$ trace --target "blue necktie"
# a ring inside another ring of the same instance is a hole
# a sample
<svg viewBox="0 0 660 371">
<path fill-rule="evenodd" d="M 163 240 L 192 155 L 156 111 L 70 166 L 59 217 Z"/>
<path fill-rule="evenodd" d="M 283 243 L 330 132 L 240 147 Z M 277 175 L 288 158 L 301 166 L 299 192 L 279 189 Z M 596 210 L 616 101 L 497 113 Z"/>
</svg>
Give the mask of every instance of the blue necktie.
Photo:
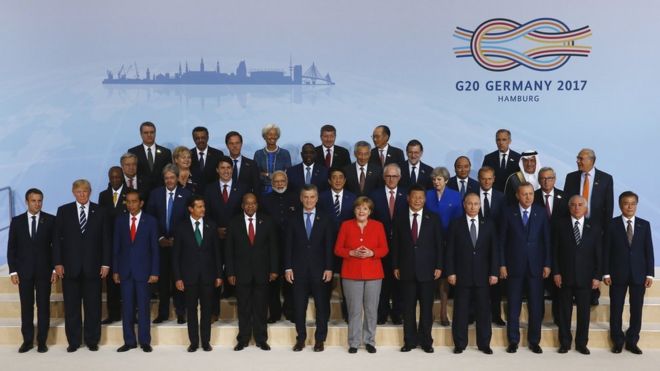
<svg viewBox="0 0 660 371">
<path fill-rule="evenodd" d="M 528 215 L 528 211 L 526 210 L 524 210 L 523 213 L 523 225 L 526 227 L 528 223 L 529 219 Z"/>
<path fill-rule="evenodd" d="M 461 182 L 460 192 L 462 197 L 464 197 L 466 192 L 465 185 L 465 180 L 461 180 L 460 182 Z"/>
<path fill-rule="evenodd" d="M 312 213 L 310 212 L 306 212 L 306 221 L 305 226 L 307 238 L 309 239 L 311 235 L 312 228 L 312 224 L 311 217 Z"/>
<path fill-rule="evenodd" d="M 311 182 L 311 167 L 307 166 L 306 168 L 305 183 L 306 184 L 310 184 Z"/>
<path fill-rule="evenodd" d="M 167 232 L 171 231 L 170 230 L 172 212 L 174 199 L 173 198 L 173 192 L 169 192 L 169 197 L 167 205 L 166 227 Z"/>
</svg>

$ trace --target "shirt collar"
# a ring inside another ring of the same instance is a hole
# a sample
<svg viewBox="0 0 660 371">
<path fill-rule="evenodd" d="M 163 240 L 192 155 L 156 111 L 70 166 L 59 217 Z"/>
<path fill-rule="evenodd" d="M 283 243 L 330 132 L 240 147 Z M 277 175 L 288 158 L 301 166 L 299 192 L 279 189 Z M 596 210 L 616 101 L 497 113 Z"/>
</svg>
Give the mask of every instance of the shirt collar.
<svg viewBox="0 0 660 371">
<path fill-rule="evenodd" d="M 363 167 L 366 174 L 368 167 L 368 161 L 365 165 L 361 165 L 356 161 L 355 163 L 357 171 L 358 171 L 358 175 L 360 171 L 360 168 Z"/>
<path fill-rule="evenodd" d="M 500 159 L 503 156 L 501 155 L 506 155 L 508 158 L 510 151 L 510 150 L 509 148 L 506 152 L 502 152 L 498 150 L 499 154 Z"/>
<path fill-rule="evenodd" d="M 479 220 L 479 216 L 477 215 L 473 217 L 471 217 L 467 214 L 465 214 L 466 219 L 468 224 L 468 228 L 471 224 L 471 220 L 473 219 L 475 220 L 475 224 L 478 224 Z"/>
<path fill-rule="evenodd" d="M 132 220 L 133 216 L 134 217 L 136 218 L 136 222 L 140 222 L 139 221 L 141 217 L 142 211 L 141 209 L 140 212 L 134 216 L 133 215 L 129 213 L 129 220 Z"/>
<path fill-rule="evenodd" d="M 191 216 L 190 215 L 190 220 L 194 228 L 196 222 L 199 221 L 201 226 L 202 225 L 205 223 L 203 222 L 204 218 L 203 217 L 198 220 L 196 220 Z"/>
<path fill-rule="evenodd" d="M 307 213 L 311 213 L 313 217 L 314 215 L 315 217 L 316 212 L 316 208 L 315 208 L 310 211 L 308 211 L 303 208 L 302 210 L 304 217 L 305 215 L 305 218 Z"/>
<path fill-rule="evenodd" d="M 416 213 L 420 220 L 423 214 L 423 209 L 418 210 L 420 211 L 415 212 L 411 209 L 409 207 L 409 217 L 412 218 L 413 218 L 414 214 Z"/>
<path fill-rule="evenodd" d="M 531 212 L 531 206 L 528 208 L 527 209 L 523 208 L 523 206 L 519 203 L 518 202 L 519 209 L 521 213 L 521 214 L 525 211 L 527 211 L 528 215 L 528 217 Z"/>
<path fill-rule="evenodd" d="M 622 221 L 623 219 L 624 226 L 628 226 L 627 225 L 628 220 L 631 220 L 633 225 L 635 224 L 635 220 L 636 218 L 637 217 L 633 216 L 630 218 L 628 218 L 623 215 L 621 215 Z"/>
<path fill-rule="evenodd" d="M 165 187 L 165 191 L 167 196 L 169 197 L 169 193 L 172 192 L 176 195 L 176 193 L 178 186 L 174 186 L 176 187 L 172 190 L 167 189 L 167 187 Z"/>
<path fill-rule="evenodd" d="M 226 183 L 221 180 L 219 180 L 220 188 L 222 189 L 225 184 L 227 185 L 227 188 L 231 189 L 232 185 L 232 183 L 233 179 L 228 180 Z"/>
<path fill-rule="evenodd" d="M 551 191 L 546 193 L 546 192 L 542 190 L 542 194 L 545 198 L 546 195 L 550 195 L 550 198 L 553 198 L 554 196 L 554 187 Z"/>
<path fill-rule="evenodd" d="M 35 214 L 33 214 L 28 211 L 27 212 L 28 219 L 30 219 L 34 216 L 38 217 L 37 218 L 37 220 L 40 216 L 40 212 L 39 212 Z"/>
<path fill-rule="evenodd" d="M 343 189 L 338 192 L 336 192 L 333 190 L 332 189 L 333 199 L 335 195 L 339 195 L 340 200 L 343 196 L 343 193 L 344 189 L 342 188 Z"/>
<path fill-rule="evenodd" d="M 387 197 L 389 197 L 390 193 L 390 191 L 394 192 L 394 196 L 396 197 L 398 191 L 398 187 L 391 189 L 386 186 L 385 187 L 385 192 Z"/>
<path fill-rule="evenodd" d="M 145 152 L 145 154 L 150 147 L 152 149 L 152 153 L 155 157 L 156 147 L 156 143 L 154 142 L 155 143 L 150 146 L 147 146 L 147 145 L 143 143 L 143 147 Z"/>
<path fill-rule="evenodd" d="M 492 188 L 488 190 L 484 190 L 484 189 L 480 187 L 481 194 L 486 193 L 490 196 L 492 193 L 492 189 L 494 188 L 490 187 Z"/>
<path fill-rule="evenodd" d="M 80 203 L 76 201 L 76 205 L 78 210 L 79 210 L 81 206 L 84 206 L 86 211 L 90 210 L 89 209 L 90 201 L 89 201 L 85 204 L 80 204 Z"/>
<path fill-rule="evenodd" d="M 201 150 L 197 147 L 195 147 L 195 151 L 196 150 L 198 157 L 199 155 L 199 153 L 202 152 L 206 155 L 208 152 L 208 148 L 209 148 L 207 144 L 207 147 L 202 150 Z"/>
<path fill-rule="evenodd" d="M 595 167 L 591 167 L 593 168 L 589 171 L 585 173 L 587 173 L 589 174 L 590 179 L 592 179 L 592 182 L 595 174 Z M 583 172 L 584 175 L 585 172 Z"/>
<path fill-rule="evenodd" d="M 585 217 L 584 216 L 579 219 L 574 218 L 576 217 L 571 216 L 572 224 L 574 225 L 576 221 L 582 226 L 583 224 L 584 226 L 584 221 Z"/>
</svg>

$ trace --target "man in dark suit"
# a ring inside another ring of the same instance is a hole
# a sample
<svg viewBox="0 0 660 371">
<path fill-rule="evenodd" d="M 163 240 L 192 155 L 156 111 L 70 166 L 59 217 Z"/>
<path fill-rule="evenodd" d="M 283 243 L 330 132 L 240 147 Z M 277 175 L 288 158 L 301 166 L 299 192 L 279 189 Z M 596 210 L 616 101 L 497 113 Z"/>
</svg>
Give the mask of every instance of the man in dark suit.
<svg viewBox="0 0 660 371">
<path fill-rule="evenodd" d="M 178 224 L 186 222 L 188 218 L 187 203 L 192 194 L 189 190 L 179 186 L 178 181 L 179 170 L 176 165 L 168 164 L 163 169 L 163 181 L 164 185 L 152 190 L 146 210 L 148 214 L 156 218 L 158 229 L 159 259 L 160 263 L 159 270 L 160 276 L 158 282 L 159 303 L 157 316 L 153 321 L 154 325 L 168 320 L 170 311 L 170 300 L 172 297 L 178 324 L 185 324 L 185 313 L 186 309 L 184 294 L 174 289 L 174 280 L 172 274 L 172 252 Z"/>
<path fill-rule="evenodd" d="M 55 217 L 42 211 L 43 199 L 43 194 L 39 189 L 31 188 L 25 194 L 27 212 L 13 218 L 9 226 L 7 252 L 7 261 L 12 284 L 18 285 L 21 308 L 21 331 L 23 338 L 23 342 L 19 349 L 19 353 L 24 353 L 33 348 L 34 334 L 34 307 L 36 290 L 37 320 L 37 331 L 38 353 L 45 353 L 48 349 L 46 344 L 50 320 L 50 303 L 51 283 L 55 282 L 57 275 L 53 272 L 52 253 L 53 232 L 55 224 Z"/>
<path fill-rule="evenodd" d="M 320 136 L 322 144 L 315 148 L 316 154 L 316 159 L 317 163 L 322 165 L 329 169 L 333 167 L 343 168 L 351 163 L 349 151 L 345 148 L 335 144 L 336 136 L 336 128 L 332 125 L 326 124 L 321 127 Z"/>
<path fill-rule="evenodd" d="M 408 209 L 407 195 L 407 191 L 398 186 L 399 181 L 401 177 L 401 171 L 397 163 L 392 163 L 385 166 L 383 173 L 384 187 L 380 187 L 374 190 L 369 196 L 374 203 L 374 210 L 372 216 L 383 224 L 387 239 L 389 244 L 392 240 L 395 220 L 403 210 Z M 380 294 L 378 310 L 377 324 L 385 324 L 389 315 L 393 324 L 401 325 L 402 303 L 401 294 L 399 285 L 393 274 L 391 253 L 381 259 L 384 272 Z"/>
<path fill-rule="evenodd" d="M 129 152 L 121 156 L 120 161 L 123 176 L 124 186 L 128 189 L 136 190 L 141 193 L 141 197 L 146 203 L 152 188 L 150 179 L 144 176 L 138 175 L 137 171 L 138 167 L 138 159 L 136 155 Z"/>
<path fill-rule="evenodd" d="M 517 191 L 518 204 L 505 210 L 502 215 L 500 229 L 500 278 L 507 279 L 508 319 L 507 328 L 507 337 L 509 342 L 507 353 L 516 353 L 520 339 L 519 326 L 519 319 L 523 296 L 523 288 L 527 287 L 527 302 L 529 319 L 528 330 L 528 347 L 535 353 L 543 353 L 540 346 L 543 305 L 543 279 L 550 275 L 551 259 L 550 227 L 545 209 L 533 204 L 534 192 L 533 186 L 529 183 L 521 183 Z"/>
<path fill-rule="evenodd" d="M 591 290 L 598 287 L 600 283 L 602 262 L 602 234 L 599 226 L 591 224 L 585 217 L 587 211 L 586 200 L 581 196 L 575 195 L 570 198 L 568 205 L 570 216 L 559 219 L 554 226 L 553 247 L 553 279 L 555 284 L 559 289 L 560 312 L 559 319 L 559 353 L 566 353 L 570 348 L 572 340 L 571 323 L 574 301 L 577 308 L 577 321 L 575 343 L 576 350 L 585 355 L 591 353 L 587 347 L 590 317 L 589 303 Z"/>
<path fill-rule="evenodd" d="M 213 221 L 205 218 L 205 202 L 201 196 L 193 195 L 188 200 L 188 212 L 190 216 L 188 220 L 180 223 L 177 227 L 172 256 L 172 270 L 177 290 L 184 292 L 185 296 L 187 319 L 187 327 L 190 344 L 186 351 L 194 352 L 198 349 L 200 339 L 203 351 L 211 351 L 210 339 L 211 329 L 211 307 L 214 296 L 214 289 L 222 285 L 221 272 L 222 263 L 217 235 L 217 227 Z M 200 316 L 197 315 L 198 303 L 200 308 Z"/>
<path fill-rule="evenodd" d="M 143 177 L 149 180 L 150 188 L 147 193 L 157 186 L 162 185 L 161 173 L 164 166 L 172 162 L 172 154 L 170 150 L 155 143 L 156 133 L 156 128 L 154 124 L 147 121 L 140 124 L 140 135 L 142 140 L 141 144 L 128 150 L 128 152 L 135 154 L 138 160 L 138 175 Z"/>
<path fill-rule="evenodd" d="M 578 170 L 570 173 L 566 175 L 564 186 L 565 195 L 569 198 L 576 194 L 584 197 L 587 201 L 587 205 L 588 211 L 586 216 L 592 224 L 600 226 L 603 233 L 603 238 L 605 238 L 613 213 L 614 204 L 613 187 L 613 179 L 611 175 L 595 168 L 596 155 L 592 149 L 584 148 L 578 154 L 576 158 Z M 598 305 L 598 299 L 600 296 L 600 291 L 598 287 L 592 292 L 591 301 L 591 305 Z"/>
<path fill-rule="evenodd" d="M 273 192 L 263 195 L 262 202 L 262 211 L 266 212 L 273 220 L 276 227 L 278 252 L 278 256 L 283 265 L 283 259 L 284 249 L 286 245 L 285 237 L 287 225 L 292 216 L 300 207 L 300 195 L 288 188 L 288 178 L 286 172 L 278 170 L 271 174 L 271 181 Z M 293 295 L 291 285 L 285 281 L 284 284 L 281 276 L 269 283 L 269 312 L 268 323 L 274 323 L 280 320 L 283 311 L 286 318 L 293 322 Z M 283 266 L 281 266 L 279 272 L 283 272 Z M 285 297 L 282 303 L 281 294 Z"/>
<path fill-rule="evenodd" d="M 391 133 L 389 127 L 385 125 L 379 125 L 373 130 L 372 139 L 374 143 L 374 148 L 371 149 L 370 164 L 379 165 L 381 168 L 390 163 L 399 163 L 405 160 L 403 152 L 401 149 L 390 145 L 389 141 Z"/>
<path fill-rule="evenodd" d="M 413 184 L 420 184 L 427 190 L 432 188 L 432 182 L 430 176 L 432 171 L 432 167 L 420 161 L 423 154 L 423 146 L 421 142 L 415 139 L 409 141 L 406 147 L 407 160 L 399 163 L 401 170 L 401 179 L 399 184 L 406 189 Z"/>
<path fill-rule="evenodd" d="M 642 350 L 637 345 L 641 328 L 643 301 L 646 288 L 650 288 L 653 283 L 654 273 L 654 253 L 652 239 L 652 230 L 649 222 L 636 216 L 638 200 L 638 196 L 634 192 L 626 191 L 619 196 L 619 205 L 622 215 L 611 219 L 604 251 L 604 283 L 610 287 L 610 334 L 613 344 L 612 353 L 621 353 L 625 341 L 625 348 L 635 354 L 642 354 Z M 626 291 L 628 291 L 630 307 L 630 325 L 625 334 L 622 330 L 622 317 Z"/>
<path fill-rule="evenodd" d="M 477 344 L 479 350 L 486 354 L 492 354 L 490 343 L 492 334 L 490 314 L 490 298 L 489 286 L 496 284 L 498 280 L 497 234 L 494 221 L 479 217 L 480 207 L 480 197 L 475 193 L 468 193 L 464 198 L 463 205 L 465 212 L 465 217 L 454 220 L 449 227 L 446 261 L 446 272 L 448 276 L 448 282 L 455 287 L 454 307 L 452 327 L 452 333 L 454 344 L 454 353 L 462 353 L 468 343 L 468 315 L 471 299 L 474 299 L 474 309 L 476 320 Z"/>
<path fill-rule="evenodd" d="M 256 345 L 263 350 L 270 350 L 267 340 L 267 303 L 268 283 L 276 279 L 278 275 L 279 267 L 276 242 L 272 219 L 267 216 L 257 212 L 257 199 L 253 193 L 247 193 L 243 196 L 242 205 L 243 213 L 233 218 L 230 224 L 225 247 L 225 267 L 229 284 L 236 287 L 239 323 L 239 330 L 235 351 L 243 350 L 248 344 L 253 335 Z"/>
<path fill-rule="evenodd" d="M 222 151 L 208 145 L 209 137 L 209 133 L 207 127 L 199 126 L 193 129 L 192 136 L 196 146 L 190 149 L 191 159 L 190 171 L 194 181 L 198 186 L 198 193 L 203 195 L 206 184 L 213 182 L 217 177 L 216 169 L 219 158 L 224 156 Z"/>
<path fill-rule="evenodd" d="M 497 150 L 486 155 L 481 166 L 489 166 L 495 170 L 495 181 L 494 188 L 500 192 L 504 192 L 506 182 L 510 175 L 520 171 L 519 164 L 520 154 L 517 152 L 510 149 L 511 139 L 511 134 L 509 130 L 505 129 L 499 129 L 496 133 L 496 144 L 498 148 Z"/>
<path fill-rule="evenodd" d="M 538 180 L 541 187 L 535 191 L 534 198 L 534 203 L 542 207 L 546 210 L 552 229 L 558 221 L 564 218 L 568 215 L 568 210 L 567 201 L 562 190 L 555 187 L 556 179 L 556 173 L 551 167 L 544 167 L 539 170 Z M 559 291 L 552 276 L 546 278 L 544 283 L 545 289 L 549 294 L 552 301 L 552 313 L 554 323 L 559 327 L 559 316 L 560 312 L 559 297 Z M 555 237 L 556 233 L 552 233 L 551 240 Z"/>
<path fill-rule="evenodd" d="M 436 281 L 440 278 L 442 272 L 444 255 L 441 223 L 437 215 L 425 209 L 426 189 L 418 184 L 413 184 L 408 191 L 406 207 L 399 211 L 398 216 L 393 225 L 393 234 L 390 243 L 393 276 L 398 280 L 403 303 L 404 346 L 400 350 L 405 353 L 420 345 L 426 353 L 434 352 L 431 331 L 433 320 L 434 289 L 437 285 Z M 416 308 L 418 299 L 420 307 L 420 318 L 418 327 L 416 320 Z"/>
<path fill-rule="evenodd" d="M 65 309 L 65 330 L 68 343 L 67 352 L 75 352 L 82 343 L 81 335 L 82 331 L 81 307 L 84 303 L 84 341 L 90 351 L 97 351 L 101 333 L 101 280 L 108 275 L 111 259 L 111 238 L 109 234 L 109 225 L 105 210 L 95 203 L 90 202 L 91 186 L 87 180 L 80 179 L 73 182 L 72 191 L 76 201 L 59 207 L 57 212 L 53 243 L 53 262 L 58 277 L 63 280 L 62 285 Z"/>
<path fill-rule="evenodd" d="M 260 182 L 260 175 L 257 163 L 253 160 L 241 155 L 243 140 L 241 134 L 235 131 L 229 131 L 225 137 L 225 141 L 232 164 L 233 171 L 232 176 L 233 183 L 238 187 L 239 183 L 246 192 L 251 192 L 260 193 L 261 189 Z"/>
<path fill-rule="evenodd" d="M 467 193 L 479 193 L 479 181 L 469 177 L 471 169 L 471 164 L 470 159 L 466 156 L 459 156 L 455 161 L 454 166 L 455 172 L 455 176 L 451 177 L 446 185 L 450 188 L 460 192 L 463 198 Z"/>
<path fill-rule="evenodd" d="M 314 184 L 320 192 L 328 188 L 327 178 L 327 168 L 324 166 L 319 166 L 315 159 L 316 153 L 313 144 L 309 143 L 305 143 L 301 150 L 302 163 L 298 164 L 286 169 L 286 173 L 288 177 L 288 187 L 298 194 L 305 184 Z"/>
<path fill-rule="evenodd" d="M 344 168 L 344 173 L 346 177 L 346 187 L 349 191 L 357 196 L 369 195 L 372 191 L 380 186 L 382 181 L 382 168 L 378 162 L 371 162 L 370 159 L 371 154 L 370 149 L 370 144 L 364 141 L 358 141 L 354 147 L 354 154 L 357 160 Z"/>
<path fill-rule="evenodd" d="M 293 351 L 300 351 L 304 348 L 307 336 L 306 317 L 308 302 L 310 294 L 314 297 L 316 316 L 316 326 L 314 352 L 324 351 L 324 344 L 327 334 L 330 305 L 328 293 L 329 283 L 333 277 L 335 231 L 333 219 L 328 215 L 317 211 L 318 191 L 315 185 L 310 184 L 304 186 L 300 193 L 300 201 L 303 207 L 293 214 L 287 226 L 284 250 L 284 268 L 286 281 L 293 285 L 294 314 L 297 336 Z"/>
<path fill-rule="evenodd" d="M 107 189 L 99 193 L 98 204 L 105 209 L 108 217 L 110 228 L 109 234 L 113 235 L 114 220 L 119 216 L 127 212 L 126 207 L 125 198 L 128 188 L 125 186 L 121 167 L 114 166 L 109 169 L 108 175 L 109 181 Z M 114 271 L 114 267 L 111 267 L 110 271 L 105 280 L 106 284 L 106 302 L 108 317 L 102 321 L 102 324 L 110 324 L 121 319 L 121 306 L 120 301 L 121 297 L 120 286 L 116 284 L 112 278 Z"/>
<path fill-rule="evenodd" d="M 121 284 L 123 321 L 122 323 L 124 343 L 117 351 L 124 352 L 137 347 L 134 318 L 137 307 L 139 336 L 139 343 L 144 352 L 151 352 L 150 317 L 150 295 L 149 284 L 158 282 L 159 272 L 159 248 L 157 240 L 159 233 L 156 219 L 152 216 L 142 212 L 143 203 L 137 191 L 131 190 L 126 193 L 126 207 L 128 212 L 117 217 L 114 224 L 113 253 L 113 279 L 117 285 Z"/>
</svg>

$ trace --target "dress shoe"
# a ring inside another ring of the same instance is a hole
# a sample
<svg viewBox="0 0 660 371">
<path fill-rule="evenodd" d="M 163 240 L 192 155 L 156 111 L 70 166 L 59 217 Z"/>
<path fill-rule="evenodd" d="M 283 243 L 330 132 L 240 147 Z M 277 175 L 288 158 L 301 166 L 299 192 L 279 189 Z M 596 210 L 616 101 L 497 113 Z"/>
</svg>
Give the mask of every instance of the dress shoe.
<svg viewBox="0 0 660 371">
<path fill-rule="evenodd" d="M 355 347 L 349 347 L 348 352 L 348 353 L 353 354 L 357 353 L 357 348 Z"/>
<path fill-rule="evenodd" d="M 90 344 L 87 346 L 89 350 L 94 352 L 98 351 L 99 347 L 98 348 L 98 344 Z"/>
<path fill-rule="evenodd" d="M 399 316 L 392 316 L 391 319 L 393 324 L 396 325 L 401 325 L 403 323 L 401 317 Z"/>
<path fill-rule="evenodd" d="M 324 351 L 324 342 L 322 341 L 318 341 L 320 342 L 316 342 L 313 349 L 314 352 L 320 352 Z"/>
<path fill-rule="evenodd" d="M 47 348 L 46 344 L 39 344 L 37 350 L 38 353 L 44 353 L 48 351 L 48 346 Z"/>
<path fill-rule="evenodd" d="M 184 316 L 180 315 L 178 316 L 177 317 L 177 323 L 180 324 L 185 324 L 186 322 L 186 320 Z"/>
<path fill-rule="evenodd" d="M 165 321 L 166 320 L 168 319 L 159 316 L 155 318 L 152 322 L 154 324 L 159 324 Z"/>
<path fill-rule="evenodd" d="M 209 343 L 205 343 L 207 344 L 202 344 L 202 349 L 206 352 L 212 351 L 213 348 L 212 347 Z"/>
<path fill-rule="evenodd" d="M 595 297 L 591 299 L 590 305 L 593 306 L 598 306 L 599 304 L 599 299 L 596 297 Z"/>
<path fill-rule="evenodd" d="M 540 354 L 543 353 L 542 348 L 537 344 L 531 344 L 530 343 L 529 348 L 532 352 L 536 354 Z"/>
<path fill-rule="evenodd" d="M 265 351 L 270 351 L 271 349 L 267 342 L 260 342 L 256 343 L 256 346 L 261 349 Z"/>
<path fill-rule="evenodd" d="M 140 345 L 141 349 L 146 353 L 152 352 L 153 350 L 152 346 L 149 344 L 142 344 L 144 345 Z"/>
<path fill-rule="evenodd" d="M 294 352 L 298 352 L 303 350 L 305 346 L 305 345 L 304 341 L 296 341 L 296 342 L 292 349 Z"/>
<path fill-rule="evenodd" d="M 370 344 L 366 344 L 365 347 L 368 353 L 372 354 L 377 352 L 376 347 Z"/>
<path fill-rule="evenodd" d="M 634 354 L 640 355 L 643 353 L 641 349 L 636 345 L 630 345 L 626 344 L 625 349 L 629 351 Z"/>
<path fill-rule="evenodd" d="M 426 353 L 434 353 L 434 348 L 431 346 L 422 346 L 422 350 Z"/>
<path fill-rule="evenodd" d="M 400 348 L 401 353 L 402 352 L 409 352 L 414 349 L 417 348 L 410 345 L 405 345 Z"/>
<path fill-rule="evenodd" d="M 269 324 L 272 324 L 278 322 L 279 320 L 279 318 L 271 317 L 270 316 L 267 320 L 268 325 Z"/>
<path fill-rule="evenodd" d="M 518 346 L 517 344 L 509 344 L 506 350 L 507 353 L 515 353 L 517 352 Z"/>
<path fill-rule="evenodd" d="M 563 354 L 567 353 L 569 349 L 569 347 L 567 346 L 561 345 L 558 350 L 558 353 Z"/>
<path fill-rule="evenodd" d="M 453 352 L 455 354 L 459 354 L 463 353 L 464 349 L 459 347 L 454 347 Z"/>
<path fill-rule="evenodd" d="M 478 348 L 482 353 L 490 355 L 494 353 L 490 347 L 481 347 L 483 348 Z"/>
<path fill-rule="evenodd" d="M 117 352 L 125 352 L 129 350 L 137 348 L 137 346 L 135 345 L 131 345 L 125 344 L 123 345 L 117 349 Z"/>
<path fill-rule="evenodd" d="M 68 353 L 72 353 L 77 351 L 79 347 L 80 346 L 69 345 L 66 350 Z"/>
<path fill-rule="evenodd" d="M 580 353 L 585 355 L 589 355 L 590 354 L 590 350 L 585 346 L 580 346 L 575 349 Z"/>
<path fill-rule="evenodd" d="M 115 322 L 115 320 L 111 318 L 107 318 L 101 321 L 102 326 L 103 325 L 106 325 L 111 324 Z"/>
<path fill-rule="evenodd" d="M 622 352 L 623 345 L 614 345 L 612 348 L 612 353 L 616 353 L 617 354 Z"/>
<path fill-rule="evenodd" d="M 440 324 L 445 327 L 451 326 L 450 325 L 450 321 L 448 319 L 444 319 L 440 321 Z"/>
<path fill-rule="evenodd" d="M 24 342 L 19 348 L 18 352 L 20 353 L 24 353 L 27 352 L 33 348 L 33 343 L 29 342 Z"/>
<path fill-rule="evenodd" d="M 234 351 L 242 351 L 247 345 L 247 343 L 243 343 L 239 342 L 239 344 L 238 342 L 234 348 Z"/>
<path fill-rule="evenodd" d="M 493 325 L 494 324 L 500 326 L 506 326 L 506 322 L 500 318 L 498 317 L 497 317 L 492 320 Z"/>
<path fill-rule="evenodd" d="M 187 351 L 188 352 L 192 353 L 193 352 L 197 352 L 195 351 L 199 348 L 198 347 L 197 345 L 192 345 L 192 344 L 188 346 Z"/>
<path fill-rule="evenodd" d="M 378 318 L 377 321 L 377 325 L 384 325 L 386 323 L 386 319 Z"/>
</svg>

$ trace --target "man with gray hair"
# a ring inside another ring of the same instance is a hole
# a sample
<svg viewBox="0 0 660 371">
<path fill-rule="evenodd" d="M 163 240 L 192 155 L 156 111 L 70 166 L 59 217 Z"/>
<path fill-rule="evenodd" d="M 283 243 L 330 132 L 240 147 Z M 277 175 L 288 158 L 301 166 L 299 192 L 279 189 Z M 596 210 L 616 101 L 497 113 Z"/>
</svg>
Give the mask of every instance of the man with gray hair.
<svg viewBox="0 0 660 371">
<path fill-rule="evenodd" d="M 354 147 L 354 153 L 356 161 L 344 168 L 344 172 L 346 175 L 346 188 L 352 193 L 358 196 L 364 196 L 369 195 L 375 189 L 381 185 L 382 175 L 382 167 L 376 162 L 370 162 L 371 152 L 371 147 L 369 143 L 365 141 L 358 141 Z"/>
<path fill-rule="evenodd" d="M 151 182 L 149 177 L 138 175 L 137 168 L 138 170 L 138 158 L 134 153 L 127 152 L 120 157 L 120 163 L 123 174 L 123 181 L 127 188 L 130 189 L 136 190 L 140 193 L 141 197 L 146 203 L 151 190 Z"/>
</svg>

